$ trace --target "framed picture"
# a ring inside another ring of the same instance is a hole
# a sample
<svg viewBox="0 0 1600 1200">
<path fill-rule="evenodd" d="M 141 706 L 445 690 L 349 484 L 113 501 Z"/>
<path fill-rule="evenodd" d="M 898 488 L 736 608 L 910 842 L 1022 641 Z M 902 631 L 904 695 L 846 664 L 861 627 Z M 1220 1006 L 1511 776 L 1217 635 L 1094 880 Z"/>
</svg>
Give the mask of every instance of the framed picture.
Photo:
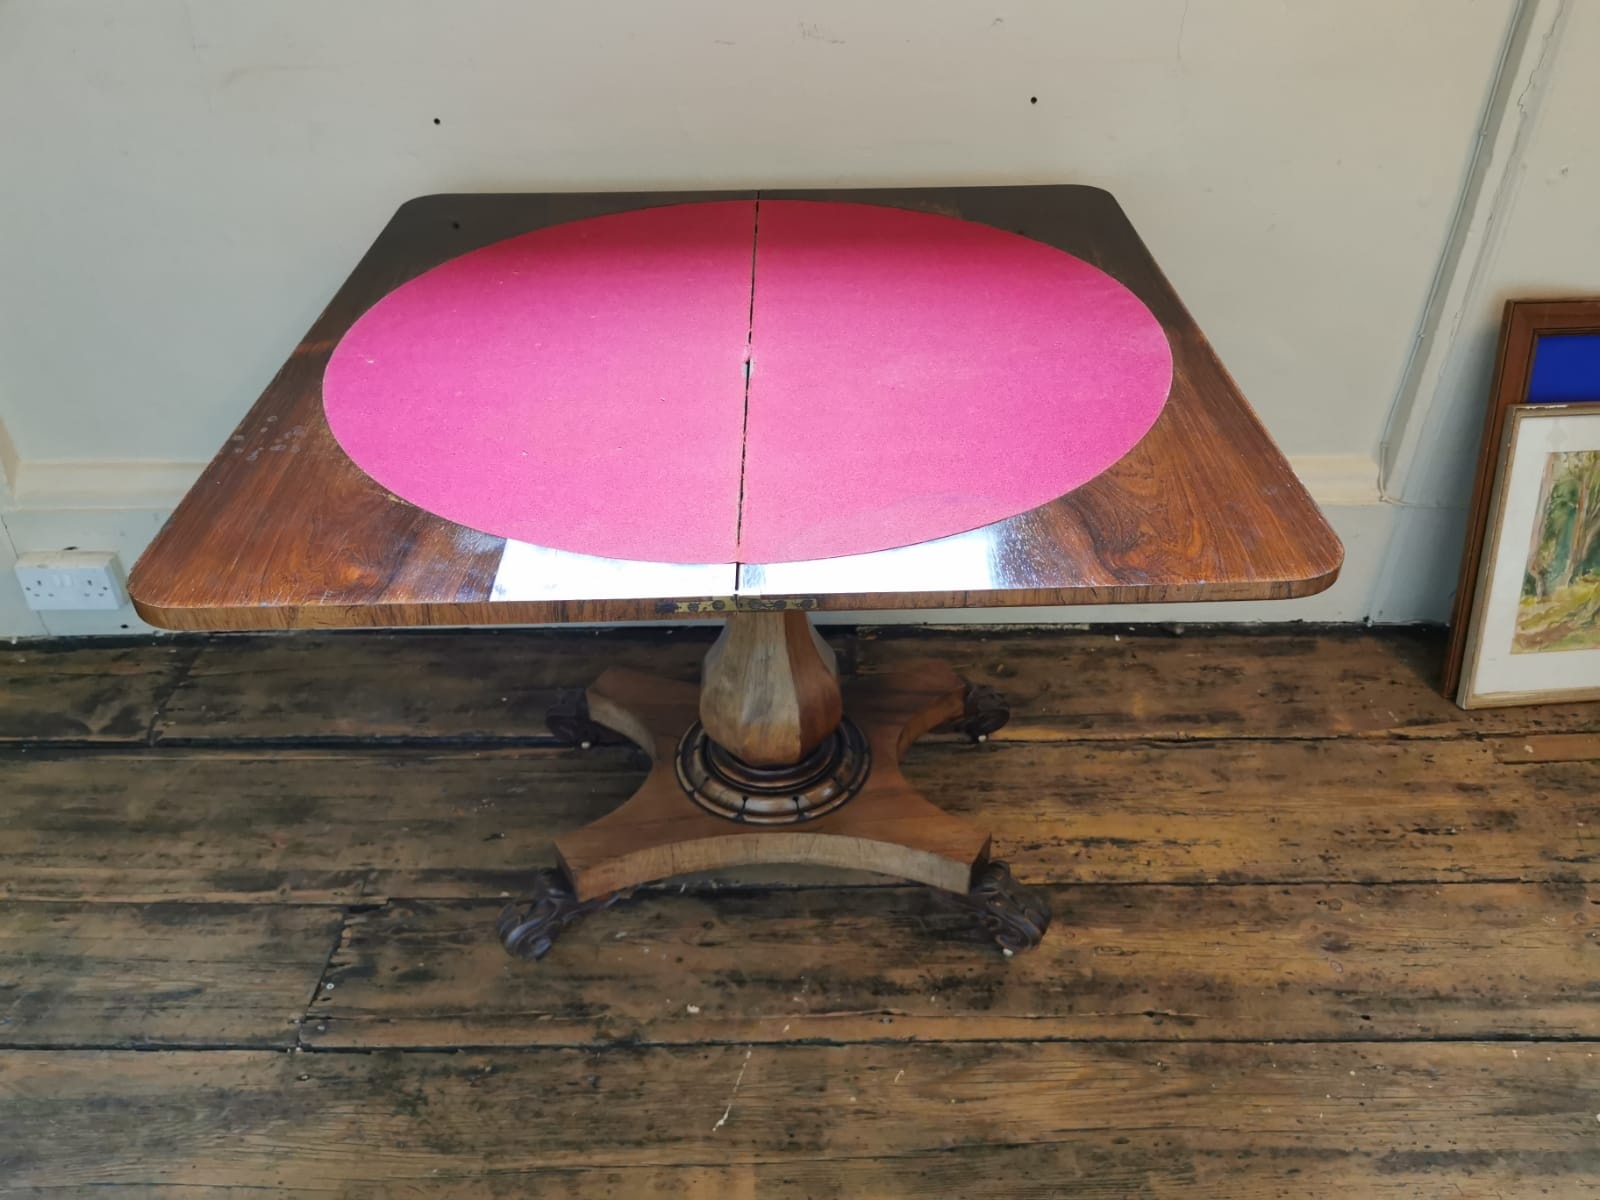
<svg viewBox="0 0 1600 1200">
<path fill-rule="evenodd" d="M 1480 569 L 1485 560 L 1485 544 L 1490 528 L 1490 508 L 1506 438 L 1509 411 L 1515 406 L 1600 402 L 1600 298 L 1552 300 L 1512 300 L 1506 305 L 1468 522 L 1468 534 L 1456 593 L 1442 690 L 1465 705 L 1463 679 L 1468 640 L 1472 628 Z"/>
<path fill-rule="evenodd" d="M 1517 407 L 1511 408 L 1491 501 L 1489 525 L 1470 618 L 1466 657 L 1456 701 L 1464 708 L 1600 698 L 1600 404 Z"/>
</svg>

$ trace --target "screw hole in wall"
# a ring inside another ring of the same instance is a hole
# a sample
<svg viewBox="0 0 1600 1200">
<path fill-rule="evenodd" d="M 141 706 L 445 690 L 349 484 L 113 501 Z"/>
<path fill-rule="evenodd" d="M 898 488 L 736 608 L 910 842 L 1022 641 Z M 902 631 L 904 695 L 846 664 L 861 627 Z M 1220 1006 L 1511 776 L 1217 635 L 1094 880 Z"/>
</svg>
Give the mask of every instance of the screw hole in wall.
<svg viewBox="0 0 1600 1200">
<path fill-rule="evenodd" d="M 432 123 L 436 126 L 442 125 L 441 119 L 437 117 L 432 118 Z"/>
<path fill-rule="evenodd" d="M 1038 97 L 1033 95 L 1030 99 L 1030 104 L 1035 105 L 1038 103 Z"/>
</svg>

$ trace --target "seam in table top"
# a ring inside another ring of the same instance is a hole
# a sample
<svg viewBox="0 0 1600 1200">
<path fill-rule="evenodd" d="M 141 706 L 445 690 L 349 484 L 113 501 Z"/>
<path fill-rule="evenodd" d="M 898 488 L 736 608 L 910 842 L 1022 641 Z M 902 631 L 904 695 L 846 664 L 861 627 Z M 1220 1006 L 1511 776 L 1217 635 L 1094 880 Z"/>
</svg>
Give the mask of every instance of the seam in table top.
<svg viewBox="0 0 1600 1200">
<path fill-rule="evenodd" d="M 737 506 L 735 550 L 736 590 L 737 576 L 741 563 L 743 500 L 745 492 L 745 471 L 748 442 L 748 423 L 753 351 L 753 332 L 756 279 L 756 259 L 759 241 L 759 213 L 761 193 L 756 191 L 753 204 L 752 241 L 750 276 L 750 299 L 747 317 L 747 337 L 743 361 L 744 381 L 738 502 Z"/>
</svg>

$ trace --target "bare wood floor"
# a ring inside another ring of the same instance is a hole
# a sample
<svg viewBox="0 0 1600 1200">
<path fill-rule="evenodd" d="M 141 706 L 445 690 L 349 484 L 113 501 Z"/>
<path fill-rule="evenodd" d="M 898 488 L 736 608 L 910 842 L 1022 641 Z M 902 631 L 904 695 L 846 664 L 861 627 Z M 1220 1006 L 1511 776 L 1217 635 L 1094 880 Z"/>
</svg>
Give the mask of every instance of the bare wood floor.
<svg viewBox="0 0 1600 1200">
<path fill-rule="evenodd" d="M 556 748 L 540 719 L 555 694 L 616 663 L 692 678 L 709 631 L 671 634 L 432 633 L 244 638 L 0 649 L 0 1194 L 19 1196 L 600 1197 L 740 1196 L 1421 1197 L 1600 1196 L 1600 705 L 1461 713 L 1433 692 L 1441 638 L 1413 632 L 835 635 L 846 669 L 868 672 L 932 653 L 1014 698 L 1014 723 L 986 746 L 933 739 L 908 757 L 907 774 L 950 810 L 979 815 L 1022 877 L 1050 888 L 1058 922 L 1039 952 L 1006 960 L 973 936 L 966 918 L 924 891 L 820 872 L 756 871 L 662 887 L 573 929 L 542 965 L 507 960 L 491 935 L 494 912 L 549 856 L 550 839 L 619 803 L 643 772 L 629 750 Z"/>
</svg>

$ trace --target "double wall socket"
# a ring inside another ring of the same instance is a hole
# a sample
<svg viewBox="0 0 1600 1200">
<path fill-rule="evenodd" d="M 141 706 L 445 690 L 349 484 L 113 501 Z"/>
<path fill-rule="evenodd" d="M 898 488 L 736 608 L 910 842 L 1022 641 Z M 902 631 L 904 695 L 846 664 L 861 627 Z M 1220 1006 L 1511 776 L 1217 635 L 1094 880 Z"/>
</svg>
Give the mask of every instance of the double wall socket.
<svg viewBox="0 0 1600 1200">
<path fill-rule="evenodd" d="M 27 608 L 37 611 L 90 611 L 119 609 L 128 601 L 123 574 L 116 552 L 70 550 L 24 553 L 17 558 L 14 569 L 21 584 Z"/>
</svg>

